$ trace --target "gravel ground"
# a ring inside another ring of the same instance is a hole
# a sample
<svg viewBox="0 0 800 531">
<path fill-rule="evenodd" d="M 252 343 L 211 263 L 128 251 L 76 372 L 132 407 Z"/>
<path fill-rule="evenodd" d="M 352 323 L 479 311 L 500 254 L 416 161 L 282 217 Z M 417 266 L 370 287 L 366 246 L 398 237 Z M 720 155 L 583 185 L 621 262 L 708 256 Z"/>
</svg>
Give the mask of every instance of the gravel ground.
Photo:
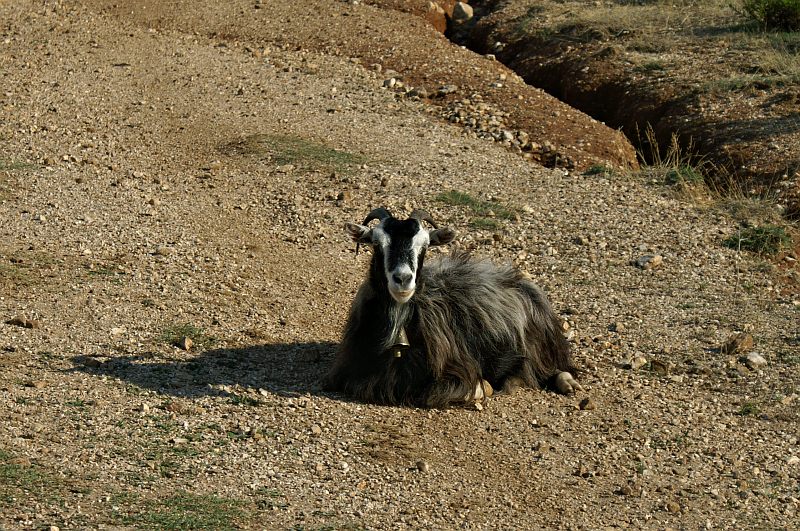
<svg viewBox="0 0 800 531">
<path fill-rule="evenodd" d="M 497 143 L 470 137 L 422 103 L 384 88 L 382 75 L 344 58 L 276 47 L 267 55 L 179 30 L 157 31 L 105 16 L 76 3 L 22 1 L 0 5 L 0 318 L 0 439 L 0 525 L 4 528 L 284 528 L 308 529 L 467 528 L 795 528 L 800 495 L 799 407 L 800 302 L 782 294 L 773 265 L 720 244 L 738 225 L 720 212 L 680 199 L 658 184 L 616 174 L 589 175 L 539 167 Z M 458 246 L 495 260 L 516 262 L 545 288 L 565 321 L 586 392 L 566 397 L 532 389 L 493 398 L 482 411 L 376 407 L 320 391 L 319 380 L 330 364 L 349 302 L 365 272 L 368 254 L 355 255 L 340 227 L 381 205 L 399 214 L 422 206 L 459 231 Z M 444 201 L 440 194 L 456 189 L 491 207 L 495 217 Z M 724 346 L 734 333 L 744 334 L 736 348 Z"/>
</svg>

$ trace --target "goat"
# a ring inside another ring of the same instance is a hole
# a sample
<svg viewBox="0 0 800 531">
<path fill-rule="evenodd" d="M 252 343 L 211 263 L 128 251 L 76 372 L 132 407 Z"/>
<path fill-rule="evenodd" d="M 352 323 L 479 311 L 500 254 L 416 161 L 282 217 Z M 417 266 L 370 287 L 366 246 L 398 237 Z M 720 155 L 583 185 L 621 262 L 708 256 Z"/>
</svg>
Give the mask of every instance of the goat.
<svg viewBox="0 0 800 531">
<path fill-rule="evenodd" d="M 509 392 L 520 385 L 536 388 L 548 387 L 565 394 L 582 389 L 570 372 L 575 372 L 568 343 L 561 332 L 560 323 L 542 290 L 513 266 L 497 266 L 486 260 L 473 260 L 465 252 L 455 252 L 429 264 L 424 262 L 428 247 L 449 244 L 455 237 L 455 232 L 448 227 L 439 228 L 427 212 L 416 210 L 405 220 L 395 219 L 384 207 L 371 211 L 362 224 L 347 223 L 344 230 L 357 245 L 368 243 L 373 249 L 369 272 L 353 301 L 334 363 L 324 381 L 325 390 L 342 392 L 363 401 L 383 404 L 439 407 L 489 397 L 493 388 Z M 368 225 L 373 219 L 380 223 L 372 228 Z M 428 222 L 434 230 L 427 230 L 422 222 Z"/>
</svg>

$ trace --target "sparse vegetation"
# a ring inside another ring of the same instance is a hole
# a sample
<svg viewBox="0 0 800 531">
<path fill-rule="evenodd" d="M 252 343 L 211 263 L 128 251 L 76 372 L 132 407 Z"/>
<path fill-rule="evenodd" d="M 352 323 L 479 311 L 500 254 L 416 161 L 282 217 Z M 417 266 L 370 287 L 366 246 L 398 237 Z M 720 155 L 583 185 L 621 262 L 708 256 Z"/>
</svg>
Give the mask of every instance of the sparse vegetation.
<svg viewBox="0 0 800 531">
<path fill-rule="evenodd" d="M 254 407 L 260 406 L 263 402 L 261 400 L 242 394 L 231 394 L 230 399 L 231 403 L 239 405 Z"/>
<path fill-rule="evenodd" d="M 13 161 L 2 159 L 0 159 L 0 171 L 10 172 L 17 171 L 28 171 L 33 170 L 38 168 L 39 166 L 35 164 L 19 161 Z"/>
<path fill-rule="evenodd" d="M 19 287 L 31 285 L 32 280 L 28 270 L 15 264 L 11 263 L 4 264 L 0 262 L 0 285 L 7 283 L 13 286 L 17 286 Z"/>
<path fill-rule="evenodd" d="M 180 492 L 164 499 L 150 500 L 140 505 L 136 505 L 126 514 L 119 514 L 119 520 L 124 524 L 148 528 L 167 529 L 205 529 L 218 530 L 237 529 L 236 521 L 243 517 L 242 503 L 235 500 L 209 495 L 199 495 L 186 492 Z"/>
<path fill-rule="evenodd" d="M 763 225 L 761 226 L 744 228 L 723 241 L 723 245 L 730 248 L 740 250 L 745 250 L 759 254 L 769 256 L 774 255 L 786 248 L 791 244 L 791 238 L 784 227 L 776 225 Z"/>
<path fill-rule="evenodd" d="M 588 168 L 584 173 L 584 175 L 612 175 L 614 172 L 613 168 L 600 164 L 595 164 Z"/>
<path fill-rule="evenodd" d="M 520 34 L 526 34 L 531 32 L 536 18 L 544 9 L 542 6 L 530 6 L 526 11 L 526 13 L 517 20 L 516 32 Z"/>
<path fill-rule="evenodd" d="M 668 169 L 665 175 L 666 183 L 672 185 L 695 185 L 704 183 L 704 177 L 696 168 L 689 164 L 684 163 Z"/>
<path fill-rule="evenodd" d="M 664 64 L 660 61 L 648 61 L 636 67 L 636 70 L 643 73 L 648 73 L 662 71 L 666 69 Z"/>
<path fill-rule="evenodd" d="M 439 194 L 436 198 L 439 201 L 451 206 L 463 206 L 467 207 L 475 214 L 481 217 L 495 218 L 511 220 L 516 219 L 516 214 L 514 210 L 493 201 L 485 201 L 474 197 L 468 193 L 452 190 L 447 192 Z"/>
<path fill-rule="evenodd" d="M 14 463 L 12 455 L 4 451 L 0 451 L 0 504 L 4 505 L 12 499 L 16 491 L 18 495 L 24 495 L 23 493 L 34 489 L 42 485 L 46 481 L 34 466 Z"/>
<path fill-rule="evenodd" d="M 345 172 L 355 165 L 365 162 L 366 158 L 361 155 L 335 149 L 316 141 L 296 136 L 267 134 L 254 134 L 228 144 L 223 147 L 222 151 L 226 153 L 264 157 L 268 157 L 275 163 L 279 165 L 293 164 L 314 171 L 330 171 Z"/>
<path fill-rule="evenodd" d="M 800 30 L 800 0 L 744 0 L 742 3 L 742 10 L 746 15 L 760 26 L 766 30 L 796 31 Z"/>
<path fill-rule="evenodd" d="M 736 414 L 740 416 L 756 416 L 760 413 L 760 409 L 756 403 L 752 402 L 744 402 L 740 407 Z"/>
</svg>

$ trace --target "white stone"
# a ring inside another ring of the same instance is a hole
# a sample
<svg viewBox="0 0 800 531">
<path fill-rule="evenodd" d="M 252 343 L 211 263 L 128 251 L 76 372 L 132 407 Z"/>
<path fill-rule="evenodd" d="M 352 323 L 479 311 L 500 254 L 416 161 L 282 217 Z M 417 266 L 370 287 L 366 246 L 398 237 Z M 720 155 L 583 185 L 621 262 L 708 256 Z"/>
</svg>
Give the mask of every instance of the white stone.
<svg viewBox="0 0 800 531">
<path fill-rule="evenodd" d="M 767 365 L 767 361 L 762 355 L 757 352 L 751 352 L 746 356 L 745 363 L 749 368 L 753 370 L 757 370 Z"/>
<path fill-rule="evenodd" d="M 462 2 L 457 2 L 454 7 L 452 18 L 457 22 L 464 22 L 469 20 L 473 18 L 474 14 L 473 8 L 469 4 Z"/>
</svg>

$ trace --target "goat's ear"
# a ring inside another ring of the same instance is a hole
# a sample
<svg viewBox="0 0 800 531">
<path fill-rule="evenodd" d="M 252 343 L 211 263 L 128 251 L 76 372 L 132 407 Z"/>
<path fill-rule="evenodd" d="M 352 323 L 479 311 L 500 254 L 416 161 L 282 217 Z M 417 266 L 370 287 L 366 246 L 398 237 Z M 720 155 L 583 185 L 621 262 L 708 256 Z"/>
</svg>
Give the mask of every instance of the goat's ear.
<svg viewBox="0 0 800 531">
<path fill-rule="evenodd" d="M 434 230 L 429 232 L 430 246 L 435 246 L 444 245 L 449 243 L 455 238 L 456 234 L 454 230 L 448 227 L 443 228 Z"/>
<path fill-rule="evenodd" d="M 372 230 L 365 226 L 349 222 L 345 224 L 345 231 L 354 242 L 361 244 L 372 244 Z"/>
</svg>

